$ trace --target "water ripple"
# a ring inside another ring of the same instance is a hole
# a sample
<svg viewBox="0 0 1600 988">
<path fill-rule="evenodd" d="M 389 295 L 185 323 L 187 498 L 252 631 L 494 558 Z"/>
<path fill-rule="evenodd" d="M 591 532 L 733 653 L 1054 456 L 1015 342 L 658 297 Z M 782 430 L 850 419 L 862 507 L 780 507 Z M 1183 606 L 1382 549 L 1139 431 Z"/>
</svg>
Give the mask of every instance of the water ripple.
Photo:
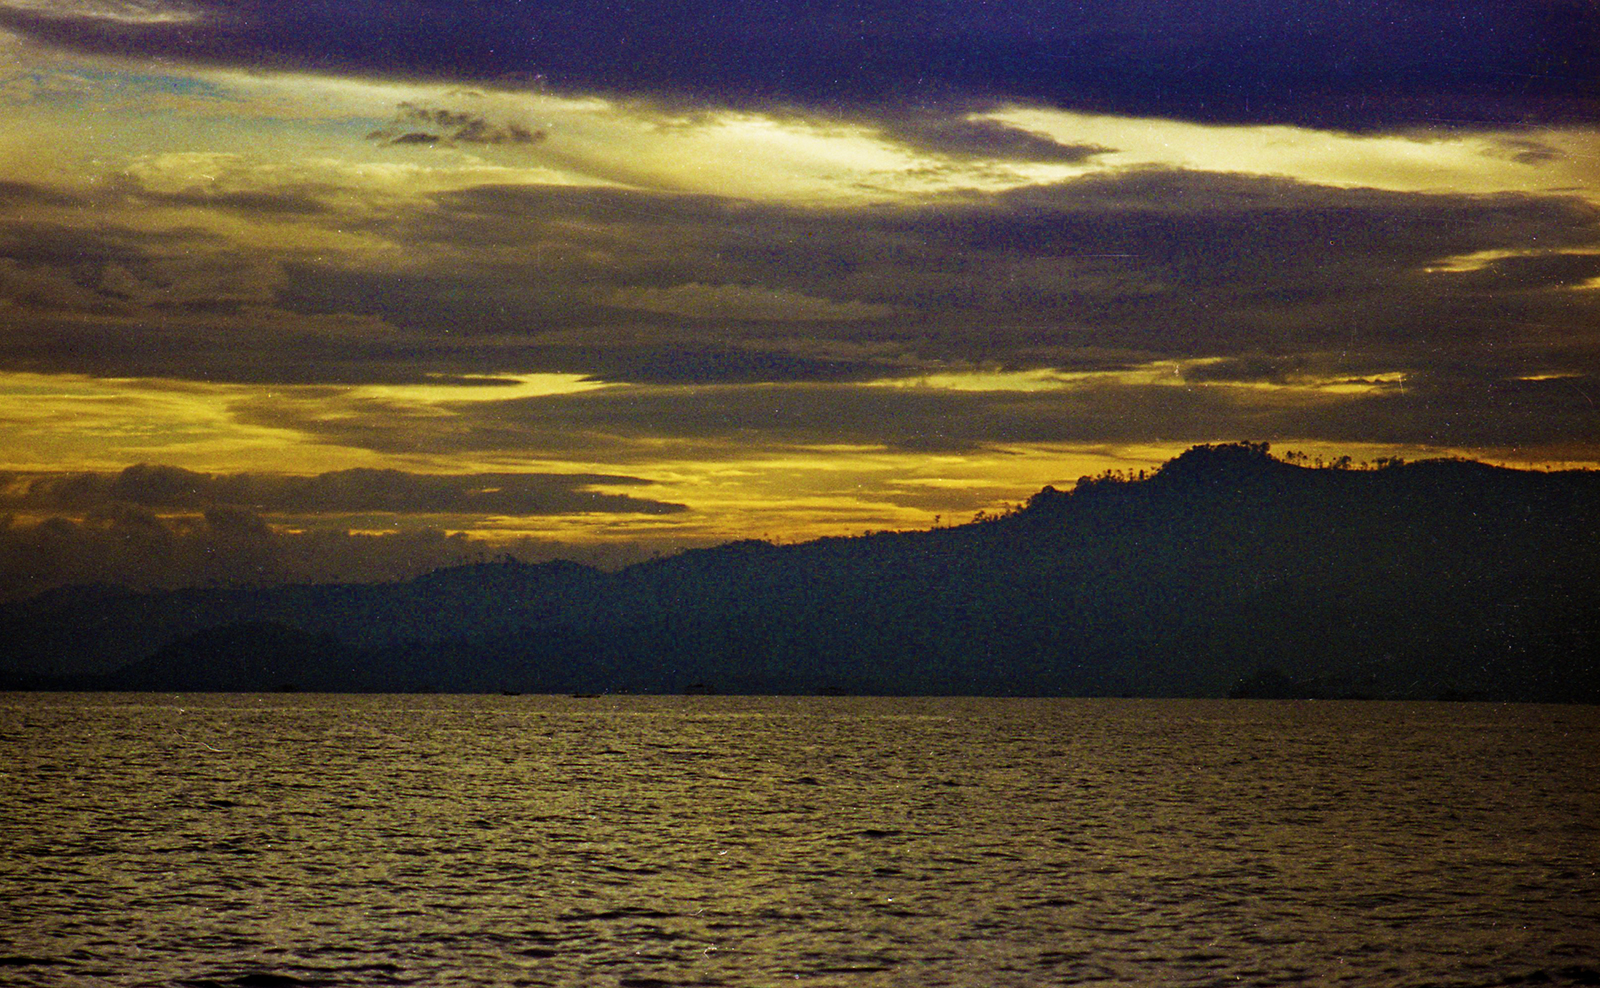
<svg viewBox="0 0 1600 988">
<path fill-rule="evenodd" d="M 739 986 L 1352 985 L 1398 988 L 1600 984 L 1599 715 L 1594 709 L 1448 705 L 852 699 L 0 695 L 0 983 L 22 985 L 198 986 L 713 985 Z"/>
</svg>

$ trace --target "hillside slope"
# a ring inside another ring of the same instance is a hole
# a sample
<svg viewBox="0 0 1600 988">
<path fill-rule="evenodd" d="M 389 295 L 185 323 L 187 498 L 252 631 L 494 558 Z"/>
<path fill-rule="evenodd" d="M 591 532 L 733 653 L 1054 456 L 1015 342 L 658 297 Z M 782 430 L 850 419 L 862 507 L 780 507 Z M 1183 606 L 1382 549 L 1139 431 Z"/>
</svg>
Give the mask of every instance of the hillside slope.
<svg viewBox="0 0 1600 988">
<path fill-rule="evenodd" d="M 1262 445 L 1197 446 L 1141 481 L 1084 480 L 1069 494 L 1047 488 L 1010 516 L 958 527 L 777 546 L 744 541 L 605 573 L 570 564 L 480 563 L 397 584 L 132 594 L 106 589 L 56 594 L 0 609 L 0 633 L 13 643 L 11 672 L 27 685 L 91 685 L 70 677 L 122 668 L 174 647 L 214 628 L 268 622 L 328 640 L 329 670 L 294 667 L 296 679 L 323 689 L 822 692 L 1107 695 L 1456 697 L 1589 702 L 1600 700 L 1600 474 L 1511 471 L 1463 461 L 1432 461 L 1373 470 L 1308 469 L 1272 459 Z M 250 688 L 243 679 L 162 671 L 145 662 L 115 680 L 125 688 Z M 287 637 L 302 664 L 305 639 Z"/>
</svg>

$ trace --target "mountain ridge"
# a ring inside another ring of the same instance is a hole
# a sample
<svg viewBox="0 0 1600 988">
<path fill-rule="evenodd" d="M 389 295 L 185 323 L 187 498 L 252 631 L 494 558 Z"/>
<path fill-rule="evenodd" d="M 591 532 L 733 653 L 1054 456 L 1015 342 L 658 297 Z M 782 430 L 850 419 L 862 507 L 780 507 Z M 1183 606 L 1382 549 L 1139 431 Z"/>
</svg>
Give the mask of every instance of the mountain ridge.
<svg viewBox="0 0 1600 988">
<path fill-rule="evenodd" d="M 12 686 L 80 688 L 178 688 L 207 679 L 191 666 L 208 646 L 223 665 L 228 635 L 205 637 L 213 629 L 266 624 L 293 630 L 281 640 L 298 689 L 551 692 L 831 692 L 1190 696 L 1274 694 L 1598 702 L 1600 686 L 1600 473 L 1516 471 L 1462 460 L 1433 460 L 1368 470 L 1306 467 L 1273 458 L 1264 443 L 1196 446 L 1145 477 L 1083 478 L 1070 492 L 1045 488 L 1012 513 L 931 531 L 879 533 L 780 546 L 751 540 L 683 553 L 608 573 L 571 563 L 489 562 L 443 570 L 400 583 L 97 594 L 79 607 L 68 592 L 0 608 L 0 640 L 10 640 Z M 334 675 L 295 653 L 320 650 Z"/>
</svg>

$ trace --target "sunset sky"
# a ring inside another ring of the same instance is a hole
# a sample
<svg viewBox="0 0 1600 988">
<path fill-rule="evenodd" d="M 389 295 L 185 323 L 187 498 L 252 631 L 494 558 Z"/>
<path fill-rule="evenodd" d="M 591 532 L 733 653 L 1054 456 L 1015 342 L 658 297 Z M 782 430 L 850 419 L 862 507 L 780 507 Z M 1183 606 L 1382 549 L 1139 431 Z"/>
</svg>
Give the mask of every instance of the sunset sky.
<svg viewBox="0 0 1600 988">
<path fill-rule="evenodd" d="M 1247 439 L 1330 457 L 1465 455 L 1511 464 L 1600 464 L 1600 13 L 1594 0 L 1168 0 L 670 3 L 484 0 L 0 0 L 0 597 L 93 578 L 152 585 L 238 580 L 395 578 L 487 551 L 611 564 L 734 538 L 796 539 L 962 521 L 1089 473 L 1152 466 L 1196 443 Z"/>
</svg>

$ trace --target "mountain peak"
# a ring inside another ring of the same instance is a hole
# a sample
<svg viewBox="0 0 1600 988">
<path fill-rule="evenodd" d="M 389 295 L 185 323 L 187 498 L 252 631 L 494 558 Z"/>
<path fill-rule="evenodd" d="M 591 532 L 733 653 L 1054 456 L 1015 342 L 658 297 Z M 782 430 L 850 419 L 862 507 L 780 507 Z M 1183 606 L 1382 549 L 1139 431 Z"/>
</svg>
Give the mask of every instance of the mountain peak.
<svg viewBox="0 0 1600 988">
<path fill-rule="evenodd" d="M 1288 466 L 1271 456 L 1269 442 L 1235 442 L 1218 444 L 1205 444 L 1194 446 L 1160 467 L 1157 475 L 1171 479 L 1181 479 L 1212 476 L 1262 475 L 1279 472 Z"/>
</svg>

